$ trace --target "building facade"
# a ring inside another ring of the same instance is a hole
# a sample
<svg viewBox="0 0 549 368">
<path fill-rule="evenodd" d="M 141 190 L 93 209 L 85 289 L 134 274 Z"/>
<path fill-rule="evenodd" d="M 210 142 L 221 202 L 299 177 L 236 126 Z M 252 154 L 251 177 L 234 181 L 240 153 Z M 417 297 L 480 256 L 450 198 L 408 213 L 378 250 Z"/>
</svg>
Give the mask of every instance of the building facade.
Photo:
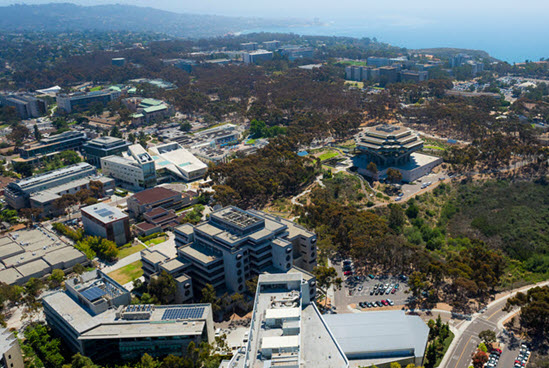
<svg viewBox="0 0 549 368">
<path fill-rule="evenodd" d="M 46 190 L 66 184 L 76 180 L 92 177 L 96 176 L 96 169 L 92 166 L 86 163 L 80 163 L 37 175 L 8 184 L 5 190 L 5 194 L 6 200 L 9 206 L 17 210 L 31 205 L 29 201 L 31 194 Z"/>
<path fill-rule="evenodd" d="M 114 178 L 119 185 L 128 189 L 136 191 L 154 187 L 156 184 L 156 173 L 154 159 L 138 144 L 129 147 L 126 155 L 122 157 L 118 156 L 109 156 L 101 158 L 101 166 L 103 175 Z"/>
<path fill-rule="evenodd" d="M 244 63 L 249 64 L 260 64 L 263 62 L 267 61 L 272 60 L 273 56 L 273 52 L 265 50 L 257 50 L 250 52 L 246 52 L 242 54 L 243 60 Z"/>
<path fill-rule="evenodd" d="M 118 245 L 123 245 L 130 241 L 131 238 L 129 222 L 129 217 L 116 208 L 103 203 L 99 203 L 94 205 L 88 206 L 81 209 L 82 219 L 84 230 L 86 234 L 102 237 L 114 242 Z"/>
<path fill-rule="evenodd" d="M 112 88 L 86 93 L 82 92 L 66 95 L 68 94 L 61 94 L 57 95 L 57 102 L 58 108 L 65 112 L 70 113 L 74 110 L 85 110 L 95 103 L 99 103 L 105 105 L 109 102 L 118 99 L 121 95 L 120 89 Z"/>
<path fill-rule="evenodd" d="M 0 368 L 24 368 L 24 363 L 21 350 L 17 338 L 7 329 L 0 329 Z"/>
<path fill-rule="evenodd" d="M 42 138 L 39 142 L 18 148 L 21 158 L 25 159 L 59 152 L 67 150 L 80 150 L 85 142 L 87 141 L 87 136 L 85 132 L 68 131 L 57 135 L 53 135 L 46 138 Z"/>
<path fill-rule="evenodd" d="M 231 292 L 244 292 L 245 281 L 265 271 L 288 272 L 294 265 L 310 272 L 316 265 L 316 235 L 288 220 L 279 218 L 257 211 L 245 211 L 235 207 L 226 207 L 210 214 L 209 220 L 194 226 L 186 223 L 174 229 L 177 252 L 177 260 L 186 265 L 184 272 L 192 278 L 194 286 L 199 290 L 209 283 L 219 290 L 227 290 Z M 144 267 L 145 276 L 151 272 Z"/>
<path fill-rule="evenodd" d="M 211 343 L 215 340 L 211 304 L 175 305 L 156 306 L 152 305 L 131 305 L 131 295 L 125 288 L 99 270 L 84 274 L 75 279 L 67 280 L 67 291 L 58 291 L 42 298 L 47 323 L 65 342 L 72 351 L 89 357 L 95 361 L 106 362 L 113 359 L 136 360 L 146 353 L 154 357 L 161 357 L 171 354 L 179 356 L 184 355 L 190 342 L 194 342 L 197 346 L 203 341 Z"/>
<path fill-rule="evenodd" d="M 156 187 L 136 193 L 127 200 L 127 204 L 128 212 L 132 218 L 136 218 L 153 209 L 161 207 L 167 210 L 178 210 L 189 204 L 183 201 L 182 193 L 163 187 Z"/>
<path fill-rule="evenodd" d="M 121 156 L 123 152 L 125 152 L 131 144 L 128 142 L 120 138 L 111 137 L 107 136 L 103 136 L 90 140 L 83 145 L 83 152 L 87 162 L 97 167 L 101 167 L 101 158 L 114 155 Z"/>
<path fill-rule="evenodd" d="M 46 101 L 29 94 L 23 93 L 25 94 L 16 94 L 0 95 L 0 106 L 9 106 L 14 107 L 17 113 L 21 119 L 25 119 L 36 118 L 42 116 L 46 114 L 48 105 Z"/>
</svg>

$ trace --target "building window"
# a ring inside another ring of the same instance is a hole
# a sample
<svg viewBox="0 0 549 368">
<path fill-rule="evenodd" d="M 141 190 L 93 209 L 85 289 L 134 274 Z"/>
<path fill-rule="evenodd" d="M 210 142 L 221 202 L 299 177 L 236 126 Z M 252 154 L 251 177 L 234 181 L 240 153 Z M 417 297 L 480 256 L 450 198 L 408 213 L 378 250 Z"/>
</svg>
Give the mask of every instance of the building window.
<svg viewBox="0 0 549 368">
<path fill-rule="evenodd" d="M 286 261 L 290 261 L 291 257 L 289 254 L 286 258 Z"/>
<path fill-rule="evenodd" d="M 239 268 L 243 265 L 242 264 L 241 262 L 237 262 L 236 265 L 237 268 Z"/>
<path fill-rule="evenodd" d="M 291 264 L 289 263 L 287 263 L 286 267 L 288 270 L 291 266 Z"/>
<path fill-rule="evenodd" d="M 243 285 L 239 285 L 238 290 L 241 291 L 243 290 Z"/>
</svg>

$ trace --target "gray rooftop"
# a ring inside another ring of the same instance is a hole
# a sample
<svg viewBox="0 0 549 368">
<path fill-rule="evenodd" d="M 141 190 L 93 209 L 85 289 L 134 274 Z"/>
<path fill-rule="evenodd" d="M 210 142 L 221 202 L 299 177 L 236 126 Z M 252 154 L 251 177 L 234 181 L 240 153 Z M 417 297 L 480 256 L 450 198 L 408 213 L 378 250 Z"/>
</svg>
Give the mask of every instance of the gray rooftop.
<svg viewBox="0 0 549 368">
<path fill-rule="evenodd" d="M 94 205 L 88 206 L 81 209 L 82 213 L 85 213 L 98 220 L 104 223 L 108 223 L 128 218 L 128 215 L 127 215 L 115 207 L 113 207 L 105 203 L 99 203 Z"/>
<path fill-rule="evenodd" d="M 345 314 L 329 314 L 323 316 L 326 323 L 336 338 L 341 347 L 347 356 L 366 356 L 376 352 L 380 352 L 413 350 L 415 356 L 420 357 L 424 355 L 429 329 L 419 316 L 406 315 L 404 311 L 383 311 Z"/>
<path fill-rule="evenodd" d="M 36 184 L 40 182 L 48 181 L 59 177 L 66 176 L 79 173 L 84 170 L 96 170 L 90 164 L 83 162 L 73 165 L 69 166 L 42 174 L 32 176 L 32 177 L 20 180 L 16 182 L 20 187 L 24 188 L 24 187 Z"/>
</svg>

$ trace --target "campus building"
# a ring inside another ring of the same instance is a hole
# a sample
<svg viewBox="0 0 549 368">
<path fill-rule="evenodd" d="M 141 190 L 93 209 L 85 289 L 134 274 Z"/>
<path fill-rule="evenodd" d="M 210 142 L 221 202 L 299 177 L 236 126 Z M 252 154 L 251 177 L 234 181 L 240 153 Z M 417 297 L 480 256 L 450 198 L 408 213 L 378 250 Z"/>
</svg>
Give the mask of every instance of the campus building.
<svg viewBox="0 0 549 368">
<path fill-rule="evenodd" d="M 159 183 L 174 181 L 183 181 L 187 182 L 197 180 L 203 178 L 207 170 L 207 165 L 186 149 L 177 143 L 174 142 L 156 146 L 149 149 L 155 162 L 155 164 Z"/>
<path fill-rule="evenodd" d="M 423 142 L 416 133 L 405 127 L 386 124 L 380 124 L 375 126 L 366 128 L 356 136 L 357 149 L 359 154 L 354 157 L 353 161 L 360 174 L 377 178 L 377 179 L 384 178 L 388 169 L 393 168 L 399 171 L 402 175 L 402 180 L 406 182 L 411 182 L 427 174 L 436 166 L 442 162 L 442 158 L 416 153 L 423 148 Z M 374 163 L 377 168 L 377 172 L 369 172 L 368 167 L 369 163 Z"/>
<path fill-rule="evenodd" d="M 105 105 L 109 102 L 118 99 L 121 95 L 121 89 L 114 87 L 112 87 L 107 89 L 85 93 L 86 92 L 79 92 L 71 94 L 61 94 L 57 95 L 57 104 L 59 109 L 67 113 L 71 113 L 74 110 L 85 110 L 94 103 L 98 103 Z"/>
<path fill-rule="evenodd" d="M 203 341 L 210 343 L 214 342 L 214 331 L 211 304 L 175 305 L 131 305 L 131 294 L 124 287 L 100 271 L 93 271 L 66 281 L 66 290 L 52 293 L 42 299 L 47 322 L 56 334 L 60 336 L 72 351 L 89 357 L 93 360 L 103 362 L 120 359 L 125 360 L 139 359 L 145 353 L 155 357 L 161 357 L 171 354 L 179 356 L 184 355 L 190 342 L 194 342 L 197 346 Z"/>
<path fill-rule="evenodd" d="M 231 292 L 243 292 L 245 287 L 245 281 L 264 272 L 288 272 L 294 265 L 306 271 L 311 271 L 316 265 L 316 235 L 288 220 L 269 215 L 259 211 L 245 211 L 235 207 L 226 207 L 210 214 L 208 221 L 194 226 L 189 224 L 180 225 L 174 229 L 177 252 L 177 259 L 182 265 L 181 271 L 190 276 L 196 289 L 202 289 L 207 283 L 219 290 L 227 290 Z M 156 265 L 142 257 L 144 261 L 144 272 L 146 278 L 158 270 Z"/>
<path fill-rule="evenodd" d="M 246 346 L 235 353 L 229 362 L 225 362 L 220 366 L 237 368 L 282 367 L 354 368 L 373 366 L 388 368 L 391 362 L 397 362 L 404 366 L 411 363 L 423 367 L 425 350 L 428 342 L 429 328 L 419 316 L 407 315 L 401 310 L 360 313 L 329 314 L 321 315 L 311 297 L 315 279 L 308 280 L 303 274 L 296 272 L 279 274 L 263 274 L 259 276 L 255 298 L 252 318 Z"/>
<path fill-rule="evenodd" d="M 131 235 L 130 236 L 129 217 L 117 208 L 104 203 L 99 203 L 94 205 L 88 206 L 81 209 L 82 219 L 84 230 L 86 234 L 102 237 L 114 242 L 118 245 L 123 245 L 130 241 Z"/>
<path fill-rule="evenodd" d="M 159 186 L 154 188 L 149 189 L 136 193 L 127 200 L 127 204 L 128 212 L 132 218 L 136 218 L 151 210 L 162 207 L 167 210 L 178 210 L 187 205 L 191 204 L 191 200 L 184 200 L 182 193 L 163 187 Z"/>
<path fill-rule="evenodd" d="M 9 284 L 23 285 L 32 277 L 41 278 L 49 274 L 55 269 L 60 269 L 64 271 L 69 271 L 77 264 L 86 264 L 88 261 L 85 255 L 71 245 L 67 244 L 60 239 L 57 234 L 39 226 L 31 230 L 22 230 L 10 233 L 6 236 L 0 238 L 0 281 Z"/>
<path fill-rule="evenodd" d="M 46 101 L 42 99 L 37 98 L 31 94 L 25 93 L 15 94 L 0 95 L 0 106 L 10 106 L 14 108 L 21 119 L 25 119 L 36 118 L 42 116 L 46 114 L 48 105 Z"/>
<path fill-rule="evenodd" d="M 101 158 L 109 156 L 117 155 L 119 156 L 128 149 L 131 144 L 123 139 L 114 137 L 105 136 L 101 137 L 98 137 L 87 142 L 83 146 L 83 152 L 87 162 L 97 167 L 101 167 Z"/>
<path fill-rule="evenodd" d="M 47 190 L 61 185 L 68 184 L 76 180 L 92 177 L 96 176 L 96 169 L 92 166 L 86 163 L 80 163 L 73 165 L 16 181 L 11 183 L 6 187 L 4 195 L 9 206 L 18 210 L 22 208 L 30 206 L 30 198 L 31 194 Z"/>
<path fill-rule="evenodd" d="M 24 363 L 21 350 L 19 344 L 18 339 L 6 328 L 0 328 L 0 368 L 24 368 Z"/>
<path fill-rule="evenodd" d="M 156 186 L 156 173 L 154 160 L 140 144 L 136 144 L 130 146 L 123 156 L 108 156 L 101 159 L 101 166 L 103 175 L 116 179 L 117 184 L 128 189 L 137 191 Z"/>
<path fill-rule="evenodd" d="M 259 64 L 265 61 L 267 61 L 272 60 L 273 56 L 273 52 L 265 50 L 255 50 L 257 51 L 246 52 L 242 54 L 243 62 L 247 64 Z"/>
<path fill-rule="evenodd" d="M 87 136 L 85 132 L 69 131 L 57 135 L 53 135 L 42 139 L 38 142 L 25 145 L 17 149 L 22 159 L 29 159 L 35 157 L 55 154 L 67 150 L 80 150 L 85 142 L 87 141 Z"/>
</svg>

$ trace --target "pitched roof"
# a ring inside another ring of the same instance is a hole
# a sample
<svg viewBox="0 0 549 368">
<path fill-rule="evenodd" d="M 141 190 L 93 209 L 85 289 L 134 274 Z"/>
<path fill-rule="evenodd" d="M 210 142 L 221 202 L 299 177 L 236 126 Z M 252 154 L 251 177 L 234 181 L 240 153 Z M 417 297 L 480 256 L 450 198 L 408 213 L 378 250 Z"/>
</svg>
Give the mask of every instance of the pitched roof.
<svg viewBox="0 0 549 368">
<path fill-rule="evenodd" d="M 153 203 L 170 198 L 176 195 L 181 194 L 177 192 L 167 188 L 161 187 L 157 187 L 149 189 L 134 194 L 132 198 L 136 200 L 140 204 L 144 205 Z"/>
</svg>

